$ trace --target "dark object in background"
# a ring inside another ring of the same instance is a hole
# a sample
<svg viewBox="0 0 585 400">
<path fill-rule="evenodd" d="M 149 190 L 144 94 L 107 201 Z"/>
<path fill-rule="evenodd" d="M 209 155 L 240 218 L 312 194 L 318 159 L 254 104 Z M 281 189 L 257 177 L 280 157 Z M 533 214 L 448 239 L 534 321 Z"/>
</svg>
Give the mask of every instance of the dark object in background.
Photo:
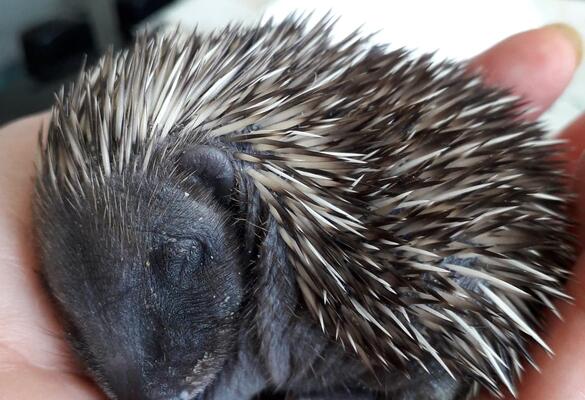
<svg viewBox="0 0 585 400">
<path fill-rule="evenodd" d="M 116 5 L 117 5 L 119 24 L 119 28 L 126 41 L 132 38 L 132 28 L 137 24 L 158 10 L 174 1 L 175 0 L 118 0 Z"/>
<path fill-rule="evenodd" d="M 79 70 L 86 54 L 90 58 L 95 57 L 96 50 L 89 25 L 84 22 L 65 20 L 51 20 L 30 28 L 22 34 L 22 39 L 27 71 L 36 79 L 44 81 L 56 80 L 72 74 Z"/>
<path fill-rule="evenodd" d="M 23 48 L 24 60 L 19 60 L 8 70 L 0 71 L 0 124 L 31 113 L 45 110 L 51 106 L 54 94 L 66 82 L 71 80 L 79 71 L 83 58 L 87 53 L 89 66 L 95 61 L 97 53 L 101 52 L 100 48 L 107 47 L 108 43 L 101 43 L 95 29 L 89 29 L 97 22 L 97 30 L 107 30 L 115 27 L 128 39 L 132 37 L 134 26 L 156 11 L 173 2 L 173 0 L 119 0 L 114 4 L 120 15 L 116 17 L 117 21 L 109 27 L 96 21 L 86 14 L 87 20 L 75 20 L 55 19 L 42 22 L 21 33 L 19 40 Z M 101 6 L 96 6 L 98 15 L 101 11 Z M 117 32 L 112 36 L 118 36 Z"/>
</svg>

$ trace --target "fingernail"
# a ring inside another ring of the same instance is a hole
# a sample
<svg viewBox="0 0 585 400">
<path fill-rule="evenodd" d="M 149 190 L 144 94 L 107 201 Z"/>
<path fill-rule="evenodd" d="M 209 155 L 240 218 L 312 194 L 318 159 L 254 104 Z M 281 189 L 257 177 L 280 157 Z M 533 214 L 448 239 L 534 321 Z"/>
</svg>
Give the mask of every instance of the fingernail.
<svg viewBox="0 0 585 400">
<path fill-rule="evenodd" d="M 573 27 L 567 24 L 563 23 L 555 23 L 545 26 L 545 28 L 557 30 L 559 32 L 570 42 L 574 49 L 576 54 L 577 60 L 577 65 L 580 65 L 583 55 L 583 41 L 579 32 Z"/>
</svg>

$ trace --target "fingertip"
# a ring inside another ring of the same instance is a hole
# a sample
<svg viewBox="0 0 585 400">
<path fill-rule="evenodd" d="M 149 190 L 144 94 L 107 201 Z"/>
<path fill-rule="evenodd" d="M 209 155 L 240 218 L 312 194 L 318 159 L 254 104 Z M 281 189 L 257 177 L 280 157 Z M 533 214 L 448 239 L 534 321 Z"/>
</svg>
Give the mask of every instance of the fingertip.
<svg viewBox="0 0 585 400">
<path fill-rule="evenodd" d="M 542 28 L 545 29 L 556 31 L 562 35 L 572 46 L 575 53 L 576 61 L 576 66 L 579 66 L 582 60 L 583 54 L 583 42 L 580 33 L 573 27 L 567 24 L 563 23 L 553 23 Z"/>
<path fill-rule="evenodd" d="M 520 33 L 506 39 L 473 59 L 471 63 L 471 68 L 480 73 L 488 84 L 510 89 L 516 94 L 525 98 L 534 111 L 528 115 L 528 119 L 535 119 L 558 98 L 570 82 L 582 56 L 582 44 L 579 34 L 570 26 L 563 24 L 553 24 L 541 28 Z"/>
</svg>

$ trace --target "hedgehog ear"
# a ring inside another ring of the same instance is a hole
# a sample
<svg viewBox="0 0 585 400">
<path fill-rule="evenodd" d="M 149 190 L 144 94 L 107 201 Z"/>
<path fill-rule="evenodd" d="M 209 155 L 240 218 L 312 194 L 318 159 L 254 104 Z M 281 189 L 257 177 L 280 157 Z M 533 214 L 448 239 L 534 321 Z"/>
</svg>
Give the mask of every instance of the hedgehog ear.
<svg viewBox="0 0 585 400">
<path fill-rule="evenodd" d="M 218 198 L 227 203 L 235 183 L 234 172 L 234 168 L 227 153 L 215 147 L 207 145 L 197 145 L 185 151 L 181 156 L 179 162 L 180 168 L 192 176 L 194 180 L 201 182 L 212 190 Z"/>
</svg>

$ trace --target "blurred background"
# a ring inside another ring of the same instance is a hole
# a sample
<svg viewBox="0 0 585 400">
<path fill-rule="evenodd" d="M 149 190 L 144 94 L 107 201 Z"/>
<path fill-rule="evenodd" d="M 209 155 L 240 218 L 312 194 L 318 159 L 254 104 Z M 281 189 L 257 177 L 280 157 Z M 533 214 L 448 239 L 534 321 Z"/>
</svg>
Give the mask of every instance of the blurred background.
<svg viewBox="0 0 585 400">
<path fill-rule="evenodd" d="M 585 35 L 585 0 L 352 0 L 70 0 L 0 0 L 0 124 L 25 115 L 50 107 L 54 93 L 61 85 L 74 77 L 86 55 L 90 63 L 110 46 L 121 48 L 129 43 L 138 30 L 170 27 L 177 24 L 202 31 L 209 31 L 236 20 L 248 25 L 271 16 L 282 18 L 294 10 L 314 10 L 323 13 L 329 10 L 341 17 L 336 34 L 340 36 L 361 26 L 364 32 L 378 32 L 375 41 L 389 43 L 394 47 L 408 47 L 418 52 L 437 51 L 435 58 L 466 59 L 480 52 L 505 37 L 517 32 L 554 22 L 565 22 L 572 25 Z M 582 64 L 568 91 L 542 119 L 551 130 L 558 130 L 585 110 L 585 68 Z"/>
</svg>

